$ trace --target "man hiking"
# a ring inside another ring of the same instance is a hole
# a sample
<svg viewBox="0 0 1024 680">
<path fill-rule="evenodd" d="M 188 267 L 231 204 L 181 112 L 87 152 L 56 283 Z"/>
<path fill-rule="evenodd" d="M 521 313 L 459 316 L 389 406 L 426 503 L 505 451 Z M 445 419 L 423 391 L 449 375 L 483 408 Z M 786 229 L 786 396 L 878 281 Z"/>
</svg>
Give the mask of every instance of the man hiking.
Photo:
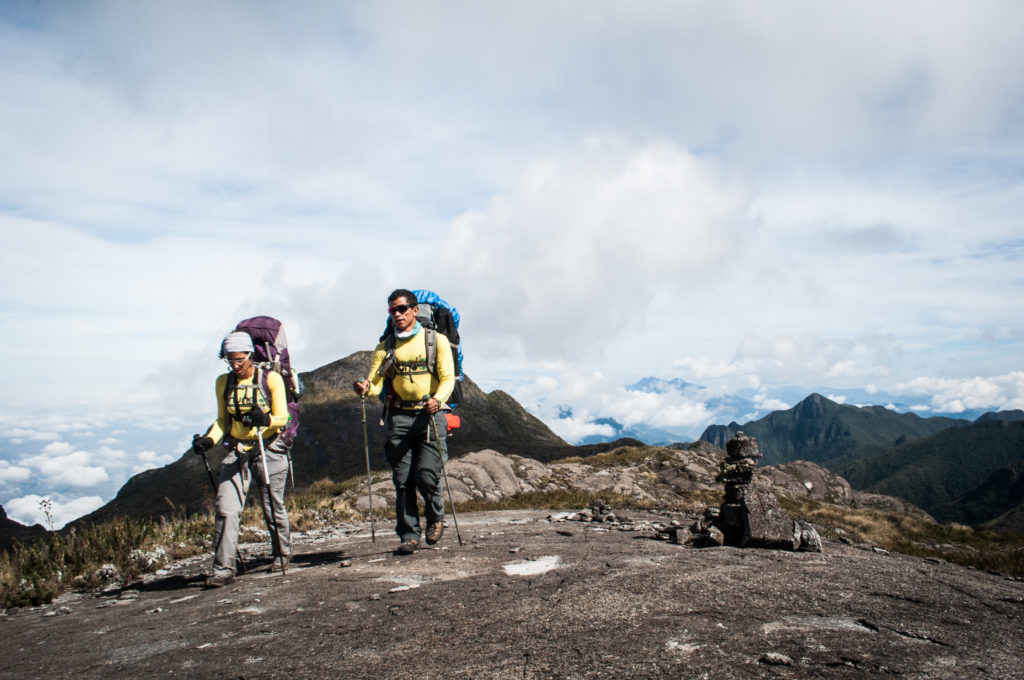
<svg viewBox="0 0 1024 680">
<path fill-rule="evenodd" d="M 256 368 L 253 361 L 253 343 L 249 333 L 236 331 L 226 336 L 222 344 L 221 354 L 231 371 L 218 377 L 216 383 L 218 416 L 205 435 L 194 435 L 193 450 L 201 455 L 223 438 L 229 451 L 222 463 L 216 499 L 214 572 L 205 581 L 207 588 L 221 587 L 234 581 L 240 515 L 244 507 L 252 478 L 256 478 L 264 514 L 271 536 L 274 555 L 280 559 L 272 565 L 271 570 L 286 569 L 291 553 L 290 529 L 287 510 L 284 505 L 284 492 L 288 469 L 288 448 L 279 435 L 288 423 L 287 394 L 283 378 L 278 372 Z M 264 458 L 269 488 L 264 483 Z"/>
<path fill-rule="evenodd" d="M 418 303 L 415 294 L 405 289 L 397 289 L 388 296 L 390 328 L 375 349 L 368 378 L 353 382 L 354 391 L 361 396 L 376 396 L 387 387 L 385 424 L 386 432 L 385 455 L 392 468 L 396 499 L 396 532 L 401 542 L 397 550 L 398 554 L 411 554 L 420 546 L 421 532 L 416 493 L 418 489 L 424 500 L 426 526 L 425 539 L 431 546 L 439 541 L 443 533 L 444 507 L 441 484 L 444 460 L 447 456 L 445 437 L 447 427 L 443 410 L 455 384 L 454 364 L 450 344 L 444 334 L 425 328 L 417 321 Z M 436 352 L 428 352 L 428 339 L 436 344 Z M 427 359 L 431 353 L 434 358 L 434 365 Z"/>
</svg>

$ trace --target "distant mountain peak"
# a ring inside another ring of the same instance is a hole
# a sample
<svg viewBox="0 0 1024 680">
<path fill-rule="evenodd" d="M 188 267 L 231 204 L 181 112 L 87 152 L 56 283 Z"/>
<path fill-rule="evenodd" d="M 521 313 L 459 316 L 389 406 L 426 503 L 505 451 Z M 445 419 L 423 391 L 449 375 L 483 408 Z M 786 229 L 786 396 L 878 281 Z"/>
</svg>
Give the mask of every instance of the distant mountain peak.
<svg viewBox="0 0 1024 680">
<path fill-rule="evenodd" d="M 762 418 L 739 425 L 731 422 L 728 426 L 714 425 L 707 428 L 700 438 L 720 447 L 740 429 L 759 440 L 767 463 L 778 463 L 800 459 L 831 466 L 840 459 L 859 458 L 880 452 L 902 437 L 910 439 L 929 435 L 947 427 L 967 425 L 968 421 L 937 417 L 923 419 L 915 414 L 903 414 L 880 407 L 865 408 L 837 403 L 815 392 L 802 399 L 790 409 L 771 412 Z"/>
<path fill-rule="evenodd" d="M 688 388 L 704 389 L 702 386 L 694 384 L 680 378 L 670 379 L 664 379 L 651 376 L 647 376 L 632 384 L 626 386 L 626 390 L 653 393 L 662 393 L 670 391 L 684 391 Z"/>
</svg>

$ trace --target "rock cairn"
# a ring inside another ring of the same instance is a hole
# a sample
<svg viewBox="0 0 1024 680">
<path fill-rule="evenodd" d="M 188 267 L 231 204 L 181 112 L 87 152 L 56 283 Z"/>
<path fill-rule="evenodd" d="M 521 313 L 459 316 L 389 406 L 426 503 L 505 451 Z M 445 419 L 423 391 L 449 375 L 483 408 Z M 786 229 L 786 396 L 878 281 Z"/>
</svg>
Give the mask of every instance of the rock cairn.
<svg viewBox="0 0 1024 680">
<path fill-rule="evenodd" d="M 728 545 L 732 546 L 821 552 L 821 540 L 815 529 L 806 523 L 794 522 L 780 504 L 772 492 L 770 483 L 763 479 L 755 479 L 757 460 L 762 457 L 755 439 L 738 432 L 726 445 L 727 457 L 721 464 L 717 480 L 725 484 L 724 500 L 720 508 L 707 508 L 702 519 L 698 519 L 691 528 L 687 542 L 702 546 Z M 675 540 L 679 541 L 679 531 Z"/>
<path fill-rule="evenodd" d="M 721 471 L 716 480 L 725 484 L 725 495 L 716 523 L 723 534 L 725 544 L 737 546 L 746 544 L 748 509 L 747 503 L 758 459 L 762 457 L 755 439 L 745 436 L 742 432 L 738 432 L 735 437 L 727 441 L 726 446 L 727 457 L 721 464 Z"/>
</svg>

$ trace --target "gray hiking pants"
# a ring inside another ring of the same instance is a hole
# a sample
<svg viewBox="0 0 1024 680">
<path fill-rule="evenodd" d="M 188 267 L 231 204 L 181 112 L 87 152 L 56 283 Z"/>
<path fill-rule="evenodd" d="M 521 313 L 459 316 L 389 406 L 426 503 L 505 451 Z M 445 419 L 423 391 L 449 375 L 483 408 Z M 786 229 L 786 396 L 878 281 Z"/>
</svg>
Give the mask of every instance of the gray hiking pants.
<svg viewBox="0 0 1024 680">
<path fill-rule="evenodd" d="M 264 515 L 268 528 L 272 527 L 271 501 L 276 522 L 276 533 L 280 544 L 274 545 L 275 531 L 270 529 L 273 554 L 291 555 L 290 529 L 288 515 L 284 502 L 284 494 L 288 471 L 287 451 L 272 451 L 273 446 L 268 446 L 266 452 L 270 483 L 269 491 L 264 485 L 259 449 L 248 452 L 241 451 L 237 448 L 229 453 L 222 463 L 216 502 L 214 575 L 235 574 L 235 561 L 239 532 L 239 518 L 246 501 L 250 484 L 255 477 L 260 496 Z"/>
<path fill-rule="evenodd" d="M 417 502 L 417 489 L 424 500 L 424 513 L 428 525 L 442 521 L 444 516 L 444 504 L 441 485 L 443 458 L 447 458 L 446 437 L 447 422 L 442 411 L 433 416 L 433 426 L 430 414 L 425 411 L 389 411 L 387 419 L 385 454 L 393 472 L 393 481 L 396 493 L 396 532 L 401 540 L 413 539 L 419 541 L 421 532 Z"/>
</svg>

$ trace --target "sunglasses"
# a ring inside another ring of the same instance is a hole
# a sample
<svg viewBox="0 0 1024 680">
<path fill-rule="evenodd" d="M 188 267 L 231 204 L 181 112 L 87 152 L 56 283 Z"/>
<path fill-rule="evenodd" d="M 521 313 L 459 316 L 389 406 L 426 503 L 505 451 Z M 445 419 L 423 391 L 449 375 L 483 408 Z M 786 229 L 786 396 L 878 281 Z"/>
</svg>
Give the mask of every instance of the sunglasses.
<svg viewBox="0 0 1024 680">
<path fill-rule="evenodd" d="M 241 358 L 235 359 L 226 358 L 224 359 L 227 364 L 232 366 L 237 365 L 242 365 L 243 363 L 251 358 L 252 354 L 248 353 L 245 357 Z"/>
<path fill-rule="evenodd" d="M 412 309 L 412 306 L 404 304 L 392 306 L 388 308 L 388 313 L 391 314 L 397 313 L 402 314 L 406 313 L 408 310 Z"/>
</svg>

